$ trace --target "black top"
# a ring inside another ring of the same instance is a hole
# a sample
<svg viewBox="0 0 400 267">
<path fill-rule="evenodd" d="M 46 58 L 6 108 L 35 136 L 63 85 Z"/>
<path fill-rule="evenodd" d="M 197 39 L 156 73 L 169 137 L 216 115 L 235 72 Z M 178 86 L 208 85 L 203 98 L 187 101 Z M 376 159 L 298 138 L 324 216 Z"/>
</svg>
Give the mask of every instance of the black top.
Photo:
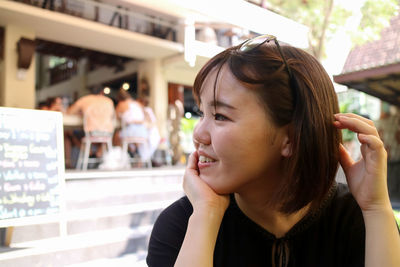
<svg viewBox="0 0 400 267">
<path fill-rule="evenodd" d="M 214 265 L 219 267 L 252 266 L 305 266 L 309 267 L 320 266 L 327 267 L 334 266 L 347 267 L 364 266 L 365 236 L 365 229 L 361 210 L 346 185 L 336 183 L 329 192 L 325 200 L 317 211 L 311 212 L 296 224 L 284 237 L 278 238 L 248 218 L 239 208 L 233 196 L 221 224 L 214 252 Z M 193 209 L 187 197 L 183 197 L 164 210 L 158 218 L 154 226 L 150 240 L 147 261 L 148 266 L 153 267 L 173 266 L 178 254 L 184 238 L 189 218 Z"/>
</svg>

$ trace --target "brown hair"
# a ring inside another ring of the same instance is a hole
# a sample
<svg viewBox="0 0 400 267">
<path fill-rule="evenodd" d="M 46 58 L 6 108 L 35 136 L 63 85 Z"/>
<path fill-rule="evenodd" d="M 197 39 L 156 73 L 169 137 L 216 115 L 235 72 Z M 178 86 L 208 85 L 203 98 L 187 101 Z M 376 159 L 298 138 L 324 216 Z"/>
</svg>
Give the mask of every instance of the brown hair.
<svg viewBox="0 0 400 267">
<path fill-rule="evenodd" d="M 122 88 L 120 89 L 119 89 L 118 93 L 116 99 L 117 97 L 117 101 L 121 101 L 129 99 L 132 99 L 132 96 L 128 93 L 130 92 L 128 92 Z"/>
<path fill-rule="evenodd" d="M 293 74 L 296 86 L 290 83 L 288 73 L 276 45 L 271 42 L 245 52 L 238 51 L 239 46 L 229 48 L 212 58 L 200 71 L 196 77 L 193 90 L 196 101 L 200 105 L 200 96 L 203 83 L 212 70 L 217 70 L 217 75 L 214 85 L 214 99 L 216 88 L 216 81 L 222 66 L 226 64 L 237 79 L 245 84 L 248 89 L 254 92 L 264 107 L 267 115 L 278 128 L 288 125 L 292 148 L 291 156 L 284 159 L 284 165 L 285 175 L 271 200 L 271 205 L 278 205 L 281 212 L 292 213 L 299 210 L 310 203 L 312 208 L 319 207 L 332 185 L 338 168 L 339 152 L 339 144 L 341 140 L 341 133 L 333 126 L 334 114 L 339 112 L 337 97 L 332 83 L 328 75 L 320 63 L 312 56 L 300 49 L 286 45 L 281 46 L 283 54 Z"/>
<path fill-rule="evenodd" d="M 94 95 L 101 94 L 103 93 L 103 86 L 101 85 L 96 85 L 90 88 L 90 90 L 91 94 L 96 94 Z"/>
</svg>

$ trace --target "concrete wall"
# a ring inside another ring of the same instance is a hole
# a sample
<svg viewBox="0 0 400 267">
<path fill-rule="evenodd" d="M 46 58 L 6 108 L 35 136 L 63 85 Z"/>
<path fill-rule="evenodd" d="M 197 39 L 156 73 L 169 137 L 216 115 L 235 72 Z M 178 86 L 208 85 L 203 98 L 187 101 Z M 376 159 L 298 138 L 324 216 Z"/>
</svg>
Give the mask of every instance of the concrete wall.
<svg viewBox="0 0 400 267">
<path fill-rule="evenodd" d="M 164 76 L 165 78 L 168 82 L 180 84 L 188 86 L 193 86 L 194 80 L 196 76 L 197 72 L 185 69 L 167 68 L 164 71 Z"/>
</svg>

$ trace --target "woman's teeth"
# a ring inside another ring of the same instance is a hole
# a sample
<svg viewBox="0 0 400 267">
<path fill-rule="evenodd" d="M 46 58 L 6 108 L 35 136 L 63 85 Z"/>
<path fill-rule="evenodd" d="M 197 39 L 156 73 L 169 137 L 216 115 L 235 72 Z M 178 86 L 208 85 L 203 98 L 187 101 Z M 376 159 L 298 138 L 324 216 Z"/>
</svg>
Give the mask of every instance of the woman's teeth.
<svg viewBox="0 0 400 267">
<path fill-rule="evenodd" d="M 212 162 L 216 161 L 212 159 L 204 156 L 199 156 L 199 162 L 203 162 L 201 163 L 208 162 Z"/>
</svg>

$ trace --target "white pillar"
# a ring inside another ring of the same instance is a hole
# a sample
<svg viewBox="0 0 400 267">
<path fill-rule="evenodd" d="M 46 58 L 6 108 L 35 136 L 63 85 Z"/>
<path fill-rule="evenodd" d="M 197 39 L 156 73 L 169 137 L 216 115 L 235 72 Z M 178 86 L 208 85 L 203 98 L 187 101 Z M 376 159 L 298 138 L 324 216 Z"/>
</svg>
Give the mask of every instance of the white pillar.
<svg viewBox="0 0 400 267">
<path fill-rule="evenodd" d="M 139 66 L 138 77 L 138 81 L 140 82 L 142 78 L 146 78 L 149 84 L 150 90 L 150 106 L 153 110 L 157 119 L 157 122 L 161 137 L 167 137 L 167 119 L 168 97 L 168 86 L 167 82 L 164 77 L 161 60 L 159 59 L 153 59 L 147 61 L 141 62 Z"/>
<path fill-rule="evenodd" d="M 35 32 L 28 28 L 23 28 L 13 25 L 6 25 L 4 35 L 4 58 L 2 63 L 1 61 L 0 76 L 0 105 L 2 106 L 24 108 L 35 108 L 35 58 L 33 55 L 29 69 L 27 69 L 23 77 L 17 77 L 18 70 L 17 65 L 18 57 L 17 48 L 17 44 L 20 38 L 35 39 Z"/>
<path fill-rule="evenodd" d="M 88 65 L 89 63 L 87 58 L 82 58 L 84 59 L 80 59 L 77 63 L 78 64 L 77 69 L 77 76 L 79 81 L 79 85 L 77 89 L 78 91 L 78 96 L 81 97 L 90 93 L 88 86 Z"/>
</svg>

